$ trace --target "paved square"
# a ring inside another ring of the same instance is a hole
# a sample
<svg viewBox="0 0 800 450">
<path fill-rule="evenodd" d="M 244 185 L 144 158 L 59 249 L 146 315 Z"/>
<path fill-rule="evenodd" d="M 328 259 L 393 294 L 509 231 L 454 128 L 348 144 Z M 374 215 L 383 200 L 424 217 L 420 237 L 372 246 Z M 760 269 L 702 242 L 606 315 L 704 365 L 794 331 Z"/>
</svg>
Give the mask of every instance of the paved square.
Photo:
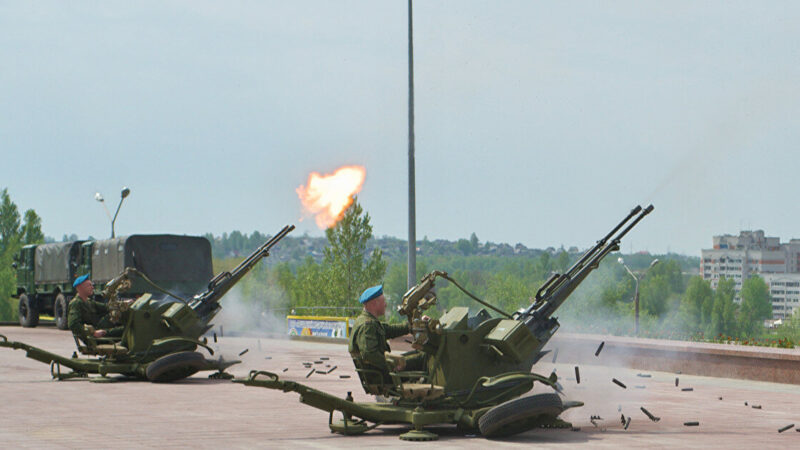
<svg viewBox="0 0 800 450">
<path fill-rule="evenodd" d="M 24 352 L 0 348 L 0 400 L 4 417 L 0 421 L 0 440 L 5 448 L 255 448 L 449 447 L 518 447 L 571 448 L 578 445 L 594 448 L 759 448 L 800 448 L 800 433 L 792 429 L 780 434 L 777 429 L 793 423 L 800 426 L 800 386 L 793 385 L 649 372 L 650 378 L 637 377 L 638 370 L 587 365 L 580 366 L 581 384 L 574 379 L 574 365 L 552 364 L 547 356 L 534 370 L 545 375 L 555 368 L 568 398 L 585 401 L 586 406 L 568 411 L 563 415 L 581 431 L 557 430 L 535 431 L 490 443 L 479 436 L 464 436 L 448 425 L 434 429 L 441 439 L 431 443 L 408 443 L 397 438 L 406 429 L 400 426 L 382 427 L 358 438 L 331 434 L 327 427 L 328 414 L 299 403 L 298 395 L 207 379 L 205 372 L 175 384 L 154 384 L 146 382 L 93 383 L 81 380 L 51 381 L 48 366 L 24 357 Z M 370 400 L 361 390 L 345 345 L 262 338 L 224 336 L 216 346 L 227 358 L 235 358 L 244 349 L 243 363 L 230 369 L 239 378 L 253 369 L 267 370 L 343 397 L 350 390 L 358 401 Z M 69 333 L 49 328 L 0 327 L 0 335 L 67 355 L 73 354 L 74 344 Z M 339 367 L 328 375 L 313 374 L 307 379 L 302 363 L 319 360 L 320 356 L 331 358 L 323 363 Z M 642 405 L 661 420 L 652 423 L 640 409 Z M 632 417 L 628 430 L 624 430 L 619 415 Z M 603 417 L 596 428 L 589 421 L 591 414 Z M 612 377 L 625 383 L 627 390 L 612 383 Z M 698 421 L 699 427 L 684 427 L 683 422 Z M 338 375 L 351 375 L 350 379 L 340 379 Z"/>
</svg>

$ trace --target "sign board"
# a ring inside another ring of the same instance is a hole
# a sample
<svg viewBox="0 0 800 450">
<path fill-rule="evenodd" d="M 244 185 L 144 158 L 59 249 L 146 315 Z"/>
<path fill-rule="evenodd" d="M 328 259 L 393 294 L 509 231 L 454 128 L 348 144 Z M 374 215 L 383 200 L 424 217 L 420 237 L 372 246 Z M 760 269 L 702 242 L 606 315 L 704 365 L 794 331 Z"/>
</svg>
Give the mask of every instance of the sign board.
<svg viewBox="0 0 800 450">
<path fill-rule="evenodd" d="M 295 316 L 291 315 L 287 317 L 287 323 L 288 333 L 290 337 L 300 336 L 311 337 L 317 337 L 339 339 L 346 339 L 349 337 L 350 323 L 351 319 L 343 317 L 319 316 Z"/>
</svg>

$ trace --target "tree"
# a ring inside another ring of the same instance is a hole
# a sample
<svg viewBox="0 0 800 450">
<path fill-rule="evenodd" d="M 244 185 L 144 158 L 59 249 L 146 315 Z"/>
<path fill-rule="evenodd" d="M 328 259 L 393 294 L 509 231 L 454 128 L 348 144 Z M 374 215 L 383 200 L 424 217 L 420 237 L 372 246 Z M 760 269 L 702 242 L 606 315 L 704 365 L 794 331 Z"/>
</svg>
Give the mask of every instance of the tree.
<svg viewBox="0 0 800 450">
<path fill-rule="evenodd" d="M 721 278 L 714 296 L 714 301 L 711 313 L 711 321 L 708 334 L 712 336 L 716 336 L 720 334 L 727 335 L 731 335 L 736 334 L 736 306 L 734 302 L 735 292 L 735 281 L 730 278 Z"/>
<path fill-rule="evenodd" d="M 41 228 L 42 226 L 41 219 L 33 209 L 28 209 L 25 213 L 24 218 L 24 222 L 20 231 L 20 237 L 24 245 L 44 243 L 45 238 Z"/>
<path fill-rule="evenodd" d="M 479 240 L 475 232 L 473 232 L 470 237 L 470 243 L 473 253 L 477 253 L 479 246 Z"/>
<path fill-rule="evenodd" d="M 769 289 L 763 279 L 757 276 L 744 280 L 740 294 L 742 301 L 741 307 L 738 319 L 740 332 L 744 336 L 750 337 L 757 334 L 763 327 L 763 321 L 772 317 L 772 307 Z"/>
<path fill-rule="evenodd" d="M 473 253 L 473 247 L 470 241 L 466 239 L 459 239 L 456 244 L 456 248 L 464 255 L 469 255 Z"/>
<path fill-rule="evenodd" d="M 703 312 L 704 305 L 709 302 L 713 302 L 713 291 L 708 283 L 699 276 L 694 276 L 689 281 L 686 291 L 681 300 L 679 308 L 679 316 L 683 329 L 691 333 L 696 333 L 704 330 L 707 324 Z"/>
<path fill-rule="evenodd" d="M 373 237 L 369 214 L 365 213 L 355 197 L 352 204 L 346 211 L 341 220 L 334 226 L 326 230 L 326 234 L 329 244 L 324 250 L 325 276 L 331 302 L 343 306 L 350 306 L 363 290 L 372 285 L 377 284 L 382 280 L 386 270 L 386 262 L 382 258 L 382 249 L 376 248 L 367 256 L 367 241 Z"/>
<path fill-rule="evenodd" d="M 13 247 L 19 242 L 20 226 L 20 215 L 16 204 L 13 203 L 6 189 L 3 189 L 0 195 L 0 254 L 4 254 L 8 250 Z"/>
<path fill-rule="evenodd" d="M 657 317 L 661 317 L 668 309 L 668 301 L 671 291 L 667 278 L 661 275 L 656 275 L 650 277 L 643 282 L 640 282 L 640 307 L 642 311 Z"/>
<path fill-rule="evenodd" d="M 569 255 L 565 250 L 561 250 L 558 254 L 554 263 L 555 269 L 561 273 L 563 273 L 569 269 L 570 260 Z"/>
</svg>

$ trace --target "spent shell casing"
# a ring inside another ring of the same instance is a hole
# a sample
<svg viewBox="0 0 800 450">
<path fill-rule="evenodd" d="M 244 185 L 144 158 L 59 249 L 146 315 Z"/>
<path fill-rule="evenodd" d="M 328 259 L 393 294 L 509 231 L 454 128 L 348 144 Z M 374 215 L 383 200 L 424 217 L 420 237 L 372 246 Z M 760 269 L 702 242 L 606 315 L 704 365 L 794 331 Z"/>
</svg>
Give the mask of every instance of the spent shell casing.
<svg viewBox="0 0 800 450">
<path fill-rule="evenodd" d="M 692 387 L 688 387 L 686 388 L 682 388 L 681 391 L 689 392 L 694 390 L 693 389 Z"/>
<path fill-rule="evenodd" d="M 350 378 L 350 375 L 339 375 L 339 378 L 342 379 L 346 379 Z"/>
<path fill-rule="evenodd" d="M 677 376 L 675 379 L 675 387 L 678 387 L 679 385 L 679 379 Z"/>
<path fill-rule="evenodd" d="M 637 377 L 646 378 L 651 378 L 652 376 L 651 374 L 639 373 L 638 372 Z"/>
<path fill-rule="evenodd" d="M 558 349 L 557 347 L 554 351 L 553 356 L 552 363 L 556 363 L 558 354 Z"/>
<path fill-rule="evenodd" d="M 245 354 L 249 351 L 249 349 L 245 349 L 239 353 L 238 356 L 241 356 Z"/>
<path fill-rule="evenodd" d="M 213 339 L 214 343 L 217 343 L 217 335 L 215 331 L 213 334 Z"/>
<path fill-rule="evenodd" d="M 684 422 L 684 426 L 699 426 L 699 422 L 697 421 L 691 421 L 687 422 Z"/>
<path fill-rule="evenodd" d="M 794 427 L 794 424 L 789 424 L 779 429 L 778 432 L 781 433 L 790 429 Z"/>
<path fill-rule="evenodd" d="M 325 361 L 325 360 L 329 360 L 331 358 L 327 357 L 321 357 L 318 359 Z"/>
<path fill-rule="evenodd" d="M 602 350 L 604 346 L 604 341 L 602 341 L 596 351 L 595 354 L 596 357 L 599 356 L 599 355 Z"/>
<path fill-rule="evenodd" d="M 288 368 L 285 368 L 281 371 L 286 372 L 288 371 Z"/>
<path fill-rule="evenodd" d="M 762 409 L 762 406 L 760 405 L 752 405 L 751 407 L 754 409 Z"/>
<path fill-rule="evenodd" d="M 615 378 L 612 378 L 612 382 L 625 389 L 627 388 L 625 384 L 624 384 L 620 381 Z"/>
<path fill-rule="evenodd" d="M 575 370 L 576 380 L 577 384 L 580 384 L 580 376 L 579 367 L 577 366 L 575 366 Z"/>
<path fill-rule="evenodd" d="M 310 372 L 306 375 L 306 378 L 309 378 L 314 372 L 315 374 L 315 369 L 312 368 Z"/>
<path fill-rule="evenodd" d="M 631 422 L 631 417 L 629 416 L 626 421 L 624 428 L 626 430 L 627 430 Z"/>
<path fill-rule="evenodd" d="M 621 424 L 624 425 L 626 421 L 626 419 L 624 415 L 625 414 L 621 414 Z"/>
<path fill-rule="evenodd" d="M 651 420 L 654 422 L 658 422 L 660 419 L 660 418 L 655 416 L 651 413 L 645 408 L 644 407 L 640 407 L 641 411 Z"/>
<path fill-rule="evenodd" d="M 329 369 L 326 373 L 328 373 L 328 374 L 332 372 L 338 368 L 338 366 L 333 366 L 333 367 Z"/>
<path fill-rule="evenodd" d="M 270 356 L 266 356 L 265 358 L 266 360 L 270 360 L 273 358 Z"/>
</svg>

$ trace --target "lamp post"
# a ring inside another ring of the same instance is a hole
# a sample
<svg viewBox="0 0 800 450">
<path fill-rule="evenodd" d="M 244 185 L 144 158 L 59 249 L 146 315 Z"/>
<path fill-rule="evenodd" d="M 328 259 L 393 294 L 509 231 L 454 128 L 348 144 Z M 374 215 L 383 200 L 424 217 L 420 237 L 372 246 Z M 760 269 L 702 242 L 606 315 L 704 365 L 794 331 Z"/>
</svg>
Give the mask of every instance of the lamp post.
<svg viewBox="0 0 800 450">
<path fill-rule="evenodd" d="M 101 203 L 108 217 L 111 222 L 111 238 L 115 238 L 115 222 L 119 212 L 122 204 L 124 200 L 131 192 L 129 188 L 123 187 L 120 194 L 120 200 L 112 219 L 110 212 L 107 207 L 104 199 L 101 193 L 96 192 L 95 196 L 95 200 Z"/>
<path fill-rule="evenodd" d="M 659 263 L 659 259 L 654 259 L 645 271 L 634 273 L 624 262 L 623 258 L 619 256 L 618 261 L 627 271 L 631 275 L 635 281 L 635 293 L 634 297 L 635 319 L 635 323 L 634 334 L 638 336 L 639 330 L 640 303 L 639 300 L 639 281 L 646 275 L 647 271 Z"/>
</svg>

